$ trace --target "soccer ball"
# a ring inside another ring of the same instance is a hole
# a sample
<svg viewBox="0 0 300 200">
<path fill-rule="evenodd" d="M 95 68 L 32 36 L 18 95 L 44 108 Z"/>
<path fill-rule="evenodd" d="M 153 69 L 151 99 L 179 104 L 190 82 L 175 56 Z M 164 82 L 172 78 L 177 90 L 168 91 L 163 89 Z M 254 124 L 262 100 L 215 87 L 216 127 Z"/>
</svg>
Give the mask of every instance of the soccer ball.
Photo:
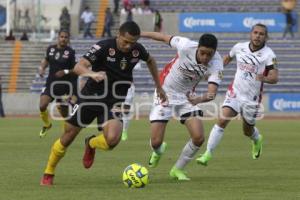
<svg viewBox="0 0 300 200">
<path fill-rule="evenodd" d="M 139 164 L 135 163 L 128 166 L 124 169 L 123 176 L 123 182 L 127 188 L 141 188 L 146 187 L 144 186 L 148 184 L 148 170 L 143 166 Z"/>
</svg>

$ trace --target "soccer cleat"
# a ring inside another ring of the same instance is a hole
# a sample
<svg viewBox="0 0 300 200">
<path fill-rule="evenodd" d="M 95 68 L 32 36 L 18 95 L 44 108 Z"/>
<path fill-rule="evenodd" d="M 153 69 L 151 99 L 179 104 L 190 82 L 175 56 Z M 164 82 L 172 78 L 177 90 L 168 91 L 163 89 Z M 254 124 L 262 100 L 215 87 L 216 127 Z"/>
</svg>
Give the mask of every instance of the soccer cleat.
<svg viewBox="0 0 300 200">
<path fill-rule="evenodd" d="M 40 182 L 40 185 L 43 186 L 51 186 L 53 185 L 54 175 L 50 174 L 44 174 Z"/>
<path fill-rule="evenodd" d="M 186 176 L 186 172 L 177 168 L 174 166 L 169 173 L 170 176 L 174 179 L 176 179 L 180 181 L 189 181 L 190 179 L 190 178 Z"/>
<path fill-rule="evenodd" d="M 210 152 L 206 151 L 205 153 L 198 158 L 196 160 L 197 163 L 202 165 L 207 166 L 209 160 L 211 160 L 212 156 L 212 154 Z"/>
<path fill-rule="evenodd" d="M 258 159 L 262 152 L 263 138 L 262 134 L 261 136 L 260 134 L 259 137 L 257 141 L 255 143 L 253 140 L 252 147 L 252 158 L 254 159 Z"/>
<path fill-rule="evenodd" d="M 122 134 L 121 139 L 122 141 L 126 141 L 128 139 L 128 135 L 127 131 L 123 131 Z"/>
<path fill-rule="evenodd" d="M 88 137 L 85 140 L 85 150 L 82 162 L 83 162 L 84 167 L 87 169 L 91 167 L 94 161 L 95 155 L 95 149 L 90 147 L 89 142 L 91 138 L 92 140 L 92 138 L 97 136 L 93 135 Z"/>
<path fill-rule="evenodd" d="M 165 152 L 167 145 L 165 142 L 163 142 L 160 148 L 161 148 L 161 154 L 157 154 L 157 153 L 153 151 L 150 157 L 149 162 L 149 167 L 154 168 L 157 166 L 160 159 L 163 153 Z"/>
<path fill-rule="evenodd" d="M 39 134 L 40 138 L 42 138 L 46 136 L 47 132 L 52 126 L 51 122 L 49 126 L 43 126 L 42 129 Z"/>
</svg>

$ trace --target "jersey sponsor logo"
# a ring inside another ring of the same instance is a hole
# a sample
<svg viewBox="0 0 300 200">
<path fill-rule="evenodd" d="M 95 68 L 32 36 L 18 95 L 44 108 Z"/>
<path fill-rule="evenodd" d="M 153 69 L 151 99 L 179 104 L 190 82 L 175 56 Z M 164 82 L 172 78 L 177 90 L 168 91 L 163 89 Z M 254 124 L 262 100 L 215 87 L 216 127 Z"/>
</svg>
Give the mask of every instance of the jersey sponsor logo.
<svg viewBox="0 0 300 200">
<path fill-rule="evenodd" d="M 116 58 L 107 57 L 107 61 L 111 62 L 115 62 L 116 60 Z"/>
<path fill-rule="evenodd" d="M 255 65 L 239 62 L 237 64 L 240 70 L 252 73 L 256 73 L 257 71 L 257 67 Z"/>
<path fill-rule="evenodd" d="M 114 48 L 109 48 L 109 54 L 110 56 L 114 56 L 116 52 Z"/>
<path fill-rule="evenodd" d="M 53 56 L 55 51 L 55 48 L 51 48 L 49 54 L 49 56 Z"/>
<path fill-rule="evenodd" d="M 55 58 L 57 61 L 60 57 L 60 53 L 58 52 L 56 52 L 55 57 Z"/>
<path fill-rule="evenodd" d="M 89 51 L 89 53 L 93 54 L 97 52 L 97 48 L 96 50 L 93 46 Z"/>
<path fill-rule="evenodd" d="M 120 67 L 123 71 L 126 67 L 127 69 L 127 59 L 126 61 L 125 57 L 123 57 L 120 63 Z"/>
<path fill-rule="evenodd" d="M 64 53 L 65 54 L 61 57 L 68 59 L 69 57 L 69 51 L 65 50 Z"/>
<path fill-rule="evenodd" d="M 92 47 L 97 50 L 100 50 L 101 48 L 102 47 L 96 44 L 95 43 Z"/>
<path fill-rule="evenodd" d="M 138 57 L 140 53 L 139 52 L 138 50 L 133 50 L 132 53 L 133 57 Z"/>
</svg>

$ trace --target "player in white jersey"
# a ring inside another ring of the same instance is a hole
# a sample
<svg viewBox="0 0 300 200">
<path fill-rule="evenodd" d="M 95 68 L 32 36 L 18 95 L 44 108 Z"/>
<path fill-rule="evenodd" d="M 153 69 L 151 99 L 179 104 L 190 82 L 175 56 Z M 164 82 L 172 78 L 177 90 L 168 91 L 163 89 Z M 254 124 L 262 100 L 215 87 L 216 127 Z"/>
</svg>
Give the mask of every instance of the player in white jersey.
<svg viewBox="0 0 300 200">
<path fill-rule="evenodd" d="M 211 34 L 205 34 L 200 37 L 199 42 L 195 42 L 183 37 L 166 35 L 161 33 L 153 32 L 144 32 L 140 35 L 164 42 L 177 49 L 177 55 L 171 62 L 166 65 L 160 75 L 161 84 L 168 97 L 168 104 L 161 104 L 159 99 L 155 93 L 154 100 L 150 115 L 151 127 L 151 146 L 153 150 L 149 162 L 149 167 L 156 167 L 161 156 L 165 152 L 166 144 L 163 140 L 167 123 L 173 116 L 186 126 L 190 135 L 190 139 L 184 147 L 177 161 L 169 173 L 171 177 L 180 180 L 191 180 L 186 175 L 183 169 L 192 159 L 204 141 L 204 132 L 202 122 L 200 118 L 204 114 L 199 107 L 189 102 L 191 100 L 198 103 L 207 102 L 213 100 L 217 92 L 218 85 L 220 84 L 222 76 L 223 64 L 220 54 L 216 51 L 217 45 L 217 38 Z M 197 97 L 190 95 L 201 80 L 207 80 L 208 84 L 207 93 Z"/>
<path fill-rule="evenodd" d="M 130 121 L 132 116 L 131 115 L 131 110 L 133 106 L 133 102 L 135 94 L 135 87 L 133 82 L 131 86 L 128 90 L 125 100 L 122 104 L 123 109 L 125 110 L 122 114 L 123 127 L 121 139 L 123 140 L 121 141 L 126 141 L 128 138 L 128 129 Z M 141 70 L 142 68 L 141 62 L 139 62 L 135 65 L 134 70 Z"/>
<path fill-rule="evenodd" d="M 250 35 L 250 42 L 238 43 L 232 48 L 228 55 L 223 58 L 224 66 L 227 65 L 235 56 L 237 63 L 237 70 L 233 82 L 229 87 L 223 104 L 221 115 L 218 121 L 211 130 L 207 145 L 207 150 L 202 156 L 197 159 L 197 163 L 204 165 L 207 165 L 208 161 L 212 158 L 212 152 L 220 142 L 224 132 L 224 130 L 232 118 L 236 116 L 239 112 L 241 114 L 243 121 L 243 131 L 246 137 L 247 135 L 252 141 L 252 158 L 256 159 L 262 154 L 262 149 L 263 137 L 255 126 L 255 119 L 257 116 L 262 96 L 263 85 L 264 83 L 275 84 L 278 82 L 278 73 L 275 55 L 271 48 L 266 45 L 266 41 L 268 37 L 267 27 L 261 24 L 257 24 L 252 27 Z"/>
</svg>

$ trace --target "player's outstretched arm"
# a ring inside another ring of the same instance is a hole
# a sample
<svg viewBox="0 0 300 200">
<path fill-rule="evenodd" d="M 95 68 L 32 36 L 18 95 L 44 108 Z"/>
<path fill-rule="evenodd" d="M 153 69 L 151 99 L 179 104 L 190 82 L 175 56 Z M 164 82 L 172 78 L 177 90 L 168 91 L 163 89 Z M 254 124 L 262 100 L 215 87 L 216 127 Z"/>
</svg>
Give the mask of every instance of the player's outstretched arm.
<svg viewBox="0 0 300 200">
<path fill-rule="evenodd" d="M 141 37 L 149 38 L 154 40 L 161 41 L 167 44 L 169 44 L 169 42 L 172 37 L 171 35 L 163 34 L 165 33 L 153 32 L 141 32 Z"/>
<path fill-rule="evenodd" d="M 159 79 L 157 67 L 155 59 L 151 56 L 149 56 L 149 58 L 146 63 L 147 63 L 147 66 L 152 76 L 155 83 L 156 89 L 157 94 L 159 95 L 160 99 L 162 102 L 166 102 L 167 100 L 167 96 L 163 89 L 162 89 Z"/>
<path fill-rule="evenodd" d="M 105 79 L 106 79 L 106 73 L 104 71 L 94 72 L 89 69 L 91 67 L 91 63 L 86 59 L 85 58 L 81 58 L 79 62 L 75 65 L 74 69 L 74 73 L 78 75 L 79 76 L 84 76 L 89 77 L 96 81 L 97 82 L 101 81 Z"/>
</svg>

